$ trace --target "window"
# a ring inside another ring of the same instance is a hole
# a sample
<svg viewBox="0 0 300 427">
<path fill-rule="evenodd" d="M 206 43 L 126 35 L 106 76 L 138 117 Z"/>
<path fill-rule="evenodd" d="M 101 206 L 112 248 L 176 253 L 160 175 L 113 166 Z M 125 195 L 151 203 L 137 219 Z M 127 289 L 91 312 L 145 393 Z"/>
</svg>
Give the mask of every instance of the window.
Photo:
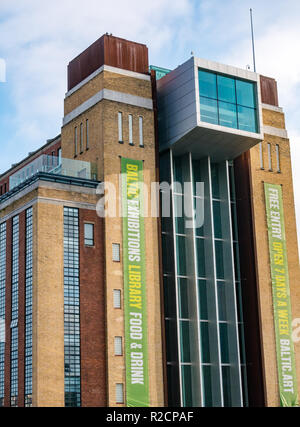
<svg viewBox="0 0 300 427">
<path fill-rule="evenodd" d="M 279 173 L 281 172 L 280 167 L 280 155 L 279 146 L 280 145 L 276 144 L 276 158 L 277 168 L 277 172 Z"/>
<path fill-rule="evenodd" d="M 12 221 L 13 221 L 12 228 L 12 269 L 11 292 L 11 336 L 10 373 L 11 387 L 10 392 L 11 402 L 11 406 L 17 406 L 18 390 L 18 361 L 19 351 L 18 328 L 18 321 L 17 323 L 19 313 L 18 309 L 19 307 L 18 303 L 19 287 L 19 216 L 15 216 Z"/>
<path fill-rule="evenodd" d="M 81 122 L 80 127 L 80 153 L 83 153 L 83 125 Z"/>
<path fill-rule="evenodd" d="M 86 123 L 86 150 L 90 149 L 89 148 L 89 121 L 87 118 Z"/>
<path fill-rule="evenodd" d="M 5 353 L 5 326 L 6 292 L 6 263 L 7 259 L 6 252 L 6 235 L 7 231 L 6 226 L 6 222 L 0 224 L 0 407 L 4 406 L 4 382 L 5 377 L 4 375 L 5 369 L 4 365 Z"/>
<path fill-rule="evenodd" d="M 74 208 L 69 208 L 65 207 L 64 210 L 64 361 L 65 371 L 64 375 L 65 403 L 65 407 L 81 407 L 81 369 L 80 346 L 80 282 L 79 259 L 79 210 Z"/>
<path fill-rule="evenodd" d="M 113 293 L 113 300 L 114 308 L 119 309 L 121 309 L 121 290 L 114 290 Z"/>
<path fill-rule="evenodd" d="M 94 224 L 85 223 L 84 226 L 84 242 L 85 246 L 94 246 Z"/>
<path fill-rule="evenodd" d="M 124 403 L 124 399 L 123 384 L 116 384 L 116 403 L 122 404 Z"/>
<path fill-rule="evenodd" d="M 123 142 L 123 121 L 122 114 L 120 111 L 118 114 L 118 134 L 119 142 Z"/>
<path fill-rule="evenodd" d="M 267 144 L 268 150 L 268 159 L 269 167 L 269 171 L 272 171 L 272 164 L 271 149 L 271 144 L 269 143 Z"/>
<path fill-rule="evenodd" d="M 115 341 L 114 345 L 115 349 L 115 355 L 117 356 L 121 356 L 123 355 L 122 344 L 122 337 L 115 337 Z"/>
<path fill-rule="evenodd" d="M 263 146 L 261 142 L 259 145 L 260 162 L 260 167 L 263 171 L 264 167 L 263 154 Z"/>
<path fill-rule="evenodd" d="M 74 156 L 76 157 L 78 153 L 78 142 L 77 127 L 75 127 L 74 134 Z"/>
<path fill-rule="evenodd" d="M 250 132 L 257 132 L 257 118 L 255 92 L 255 83 L 245 81 L 232 77 L 223 76 L 209 71 L 199 70 L 200 111 L 202 121 L 209 123 L 242 130 Z"/>
<path fill-rule="evenodd" d="M 112 247 L 113 261 L 116 262 L 120 262 L 120 245 L 118 244 L 113 244 Z"/>
<path fill-rule="evenodd" d="M 143 133 L 143 117 L 140 116 L 139 119 L 139 143 L 140 147 L 143 147 L 144 146 Z"/>
<path fill-rule="evenodd" d="M 131 115 L 129 115 L 129 143 L 130 145 L 134 145 L 133 142 L 133 116 Z"/>
<path fill-rule="evenodd" d="M 27 407 L 32 406 L 32 284 L 33 262 L 33 209 L 29 208 L 26 212 L 26 242 L 25 275 L 25 373 L 24 377 L 25 387 L 25 406 Z"/>
</svg>

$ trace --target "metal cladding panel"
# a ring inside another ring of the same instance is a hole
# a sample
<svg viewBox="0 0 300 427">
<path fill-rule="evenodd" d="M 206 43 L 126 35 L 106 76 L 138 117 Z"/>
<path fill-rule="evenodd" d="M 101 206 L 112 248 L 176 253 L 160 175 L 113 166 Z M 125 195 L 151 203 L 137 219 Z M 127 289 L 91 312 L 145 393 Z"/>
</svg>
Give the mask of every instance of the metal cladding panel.
<svg viewBox="0 0 300 427">
<path fill-rule="evenodd" d="M 103 65 L 107 65 L 139 73 L 148 74 L 149 67 L 148 58 L 148 49 L 146 45 L 137 43 L 109 35 L 104 35 L 95 42 L 78 56 L 69 63 L 68 68 L 68 91 L 75 87 L 78 84 Z"/>
<path fill-rule="evenodd" d="M 194 67 L 194 62 L 192 58 L 157 82 L 158 98 L 158 110 L 159 114 L 158 118 L 159 128 L 159 141 L 161 149 L 174 141 L 178 140 L 183 135 L 187 133 L 192 129 L 197 126 L 197 106 Z"/>
<path fill-rule="evenodd" d="M 278 107 L 279 105 L 278 98 L 277 83 L 275 79 L 263 76 L 260 76 L 261 89 L 261 93 L 262 103 L 272 105 Z"/>
</svg>

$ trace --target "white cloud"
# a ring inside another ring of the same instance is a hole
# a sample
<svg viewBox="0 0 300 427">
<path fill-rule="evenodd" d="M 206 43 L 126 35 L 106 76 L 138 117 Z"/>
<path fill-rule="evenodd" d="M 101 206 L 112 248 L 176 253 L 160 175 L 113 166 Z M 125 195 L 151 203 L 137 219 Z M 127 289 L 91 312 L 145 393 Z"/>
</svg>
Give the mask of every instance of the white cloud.
<svg viewBox="0 0 300 427">
<path fill-rule="evenodd" d="M 20 159 L 26 154 L 28 149 L 34 149 L 60 132 L 61 121 L 63 113 L 63 99 L 66 88 L 66 71 L 68 62 L 105 32 L 111 32 L 119 36 L 151 45 L 151 53 L 162 51 L 165 46 L 170 46 L 176 37 L 176 33 L 179 27 L 174 24 L 191 14 L 191 0 L 154 0 L 150 2 L 114 0 L 107 2 L 96 0 L 86 0 L 84 9 L 80 0 L 54 0 L 50 2 L 35 0 L 0 0 L 0 24 L 1 28 L 0 51 L 7 63 L 7 76 L 14 113 L 10 128 L 10 154 L 6 151 L 0 160 L 0 170 L 6 168 L 13 162 Z"/>
<path fill-rule="evenodd" d="M 7 62 L 7 77 L 13 114 L 5 120 L 10 134 L 0 135 L 0 145 L 5 144 L 0 161 L 1 171 L 60 132 L 61 119 L 63 114 L 63 97 L 66 90 L 66 69 L 69 61 L 105 32 L 148 44 L 151 63 L 171 68 L 186 60 L 193 49 L 197 56 L 220 61 L 245 68 L 252 58 L 250 34 L 249 8 L 253 6 L 256 40 L 257 62 L 258 72 L 277 78 L 280 103 L 285 109 L 293 156 L 295 197 L 300 230 L 300 169 L 297 164 L 300 159 L 300 57 L 298 53 L 300 36 L 300 0 L 225 0 L 153 0 L 149 2 L 138 0 L 112 0 L 108 1 L 94 0 L 85 0 L 83 8 L 81 0 L 53 0 L 49 2 L 38 0 L 0 0 L 0 55 Z"/>
</svg>

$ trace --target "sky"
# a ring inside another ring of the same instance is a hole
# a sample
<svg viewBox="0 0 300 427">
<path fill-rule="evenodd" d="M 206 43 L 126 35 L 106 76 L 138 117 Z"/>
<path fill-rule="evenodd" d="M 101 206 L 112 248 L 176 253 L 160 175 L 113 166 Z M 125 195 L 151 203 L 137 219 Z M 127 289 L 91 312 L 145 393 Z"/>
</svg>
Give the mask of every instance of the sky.
<svg viewBox="0 0 300 427">
<path fill-rule="evenodd" d="M 0 174 L 51 138 L 59 134 L 63 115 L 63 100 L 67 85 L 67 63 L 107 31 L 114 35 L 147 44 L 149 48 L 150 64 L 172 69 L 189 59 L 193 51 L 195 56 L 243 68 L 252 64 L 252 54 L 249 9 L 253 8 L 254 20 L 257 72 L 275 78 L 278 83 L 280 105 L 286 113 L 286 122 L 291 145 L 296 210 L 298 225 L 298 234 L 300 238 L 300 169 L 297 164 L 300 159 L 300 57 L 299 53 L 300 35 L 300 0 L 109 0 L 53 0 L 49 2 L 38 0 L 0 0 Z M 6 67 L 6 83 L 3 77 L 4 63 Z"/>
</svg>

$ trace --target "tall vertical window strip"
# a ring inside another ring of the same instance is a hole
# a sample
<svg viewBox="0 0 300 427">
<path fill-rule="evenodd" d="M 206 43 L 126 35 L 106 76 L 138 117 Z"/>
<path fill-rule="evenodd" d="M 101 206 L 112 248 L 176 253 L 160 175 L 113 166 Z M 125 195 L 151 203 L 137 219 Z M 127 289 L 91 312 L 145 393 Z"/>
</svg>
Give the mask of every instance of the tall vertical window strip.
<svg viewBox="0 0 300 427">
<path fill-rule="evenodd" d="M 119 142 L 123 142 L 123 121 L 122 114 L 120 111 L 118 114 L 118 136 Z"/>
<path fill-rule="evenodd" d="M 278 173 L 281 172 L 280 167 L 280 155 L 279 146 L 280 145 L 276 144 L 276 155 L 277 171 Z"/>
<path fill-rule="evenodd" d="M 70 208 L 64 208 L 64 338 L 65 382 L 65 406 L 70 407 L 79 407 L 81 404 L 81 395 L 80 391 L 81 387 L 80 350 L 80 309 L 79 294 L 80 290 L 79 275 L 79 214 L 78 209 Z"/>
<path fill-rule="evenodd" d="M 86 123 L 86 148 L 88 151 L 89 147 L 89 121 L 87 118 Z"/>
<path fill-rule="evenodd" d="M 81 123 L 80 126 L 80 153 L 83 153 L 83 123 Z"/>
<path fill-rule="evenodd" d="M 247 389 L 245 356 L 243 351 L 242 314 L 240 278 L 238 258 L 238 239 L 236 223 L 235 200 L 233 176 L 233 166 L 223 162 L 219 164 L 210 163 L 209 159 L 187 161 L 186 157 L 173 157 L 173 182 L 183 182 L 185 176 L 192 176 L 192 198 L 201 203 L 202 196 L 195 192 L 196 182 L 203 182 L 208 196 L 204 200 L 204 212 L 211 215 L 202 227 L 195 228 L 191 239 L 183 217 L 178 215 L 183 209 L 183 194 L 176 188 L 172 194 L 174 210 L 173 230 L 175 243 L 175 267 L 169 268 L 172 244 L 168 237 L 168 226 L 165 220 L 162 224 L 163 259 L 167 348 L 168 387 L 176 377 L 169 362 L 174 362 L 176 349 L 173 343 L 178 340 L 172 329 L 177 322 L 179 349 L 178 365 L 180 369 L 181 405 L 186 406 L 236 406 L 247 405 Z M 172 295 L 172 269 L 175 269 L 175 283 L 177 296 Z M 196 381 L 200 382 L 202 399 L 198 395 L 199 386 L 195 387 Z M 198 326 L 194 321 L 194 312 L 199 313 Z M 179 316 L 175 319 L 174 306 L 177 310 Z M 194 348 L 199 348 L 200 353 L 198 358 Z"/>
<path fill-rule="evenodd" d="M 272 160 L 271 145 L 270 143 L 267 144 L 268 154 L 268 163 L 269 171 L 272 171 Z"/>
<path fill-rule="evenodd" d="M 0 407 L 4 407 L 4 369 L 5 347 L 5 295 L 6 273 L 6 223 L 2 223 L 0 226 Z"/>
<path fill-rule="evenodd" d="M 74 155 L 77 156 L 78 154 L 78 142 L 77 127 L 75 127 L 74 132 Z"/>
<path fill-rule="evenodd" d="M 260 144 L 259 142 L 259 146 L 260 162 L 260 167 L 263 171 L 264 167 L 263 154 L 263 146 L 262 141 Z"/>
<path fill-rule="evenodd" d="M 33 281 L 32 283 L 33 261 L 33 211 L 30 207 L 26 212 L 26 243 L 25 266 L 25 407 L 32 407 L 32 289 Z"/>
<path fill-rule="evenodd" d="M 131 114 L 128 116 L 129 124 L 129 144 L 132 145 L 133 145 L 133 117 Z"/>
<path fill-rule="evenodd" d="M 199 74 L 200 110 L 201 120 L 205 122 L 256 133 L 258 132 L 255 87 L 255 83 L 239 79 L 218 74 L 200 69 Z"/>
<path fill-rule="evenodd" d="M 142 148 L 144 145 L 143 128 L 143 117 L 140 116 L 139 119 L 139 144 Z"/>
<path fill-rule="evenodd" d="M 13 407 L 17 406 L 18 392 L 18 303 L 19 281 L 19 216 L 13 217 L 12 232 L 12 276 L 11 299 L 11 326 L 10 324 L 11 332 L 11 388 L 10 392 L 11 400 L 11 406 Z"/>
</svg>

